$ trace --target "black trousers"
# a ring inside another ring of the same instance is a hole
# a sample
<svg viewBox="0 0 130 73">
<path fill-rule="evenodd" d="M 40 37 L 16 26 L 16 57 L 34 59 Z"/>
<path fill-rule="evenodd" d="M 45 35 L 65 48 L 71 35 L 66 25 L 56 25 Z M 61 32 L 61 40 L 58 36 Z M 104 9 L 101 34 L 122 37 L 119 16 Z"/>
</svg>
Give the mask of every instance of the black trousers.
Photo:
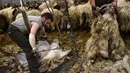
<svg viewBox="0 0 130 73">
<path fill-rule="evenodd" d="M 32 49 L 29 42 L 28 36 L 24 34 L 16 27 L 12 25 L 9 25 L 8 30 L 9 31 L 7 31 L 10 38 L 14 41 L 15 41 L 18 46 L 25 52 L 28 63 L 29 68 L 30 72 L 31 73 L 40 73 L 39 68 L 40 65 L 37 59 L 31 52 Z"/>
</svg>

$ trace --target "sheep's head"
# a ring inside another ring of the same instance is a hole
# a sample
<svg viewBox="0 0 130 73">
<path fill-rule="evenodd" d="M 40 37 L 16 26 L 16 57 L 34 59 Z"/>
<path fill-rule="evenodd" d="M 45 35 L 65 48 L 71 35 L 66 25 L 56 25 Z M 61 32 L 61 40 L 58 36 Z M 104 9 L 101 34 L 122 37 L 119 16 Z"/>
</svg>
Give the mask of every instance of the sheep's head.
<svg viewBox="0 0 130 73">
<path fill-rule="evenodd" d="M 111 13 L 112 14 L 116 13 L 116 11 L 115 7 L 111 4 L 106 4 L 102 6 L 101 6 L 99 10 L 99 11 L 102 15 L 107 12 L 107 13 Z"/>
<path fill-rule="evenodd" d="M 103 5 L 100 9 L 99 11 L 103 16 L 103 17 L 108 19 L 110 18 L 114 19 L 112 18 L 116 19 L 116 15 L 115 17 L 116 13 L 116 8 L 111 4 L 105 4 L 107 5 Z"/>
<path fill-rule="evenodd" d="M 18 13 L 20 13 L 22 11 L 18 8 L 14 8 L 13 13 L 12 11 L 13 19 L 14 21 Z"/>
</svg>

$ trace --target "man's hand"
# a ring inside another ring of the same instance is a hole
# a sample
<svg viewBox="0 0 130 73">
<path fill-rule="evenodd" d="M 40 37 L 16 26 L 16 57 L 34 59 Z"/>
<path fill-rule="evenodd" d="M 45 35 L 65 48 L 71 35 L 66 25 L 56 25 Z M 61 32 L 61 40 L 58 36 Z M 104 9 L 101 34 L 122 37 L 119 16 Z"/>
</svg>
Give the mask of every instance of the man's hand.
<svg viewBox="0 0 130 73">
<path fill-rule="evenodd" d="M 32 48 L 32 53 L 35 53 L 37 49 L 36 47 L 34 48 Z"/>
<path fill-rule="evenodd" d="M 37 51 L 36 52 L 37 48 L 33 48 L 32 51 L 33 55 L 40 59 L 40 57 Z"/>
</svg>

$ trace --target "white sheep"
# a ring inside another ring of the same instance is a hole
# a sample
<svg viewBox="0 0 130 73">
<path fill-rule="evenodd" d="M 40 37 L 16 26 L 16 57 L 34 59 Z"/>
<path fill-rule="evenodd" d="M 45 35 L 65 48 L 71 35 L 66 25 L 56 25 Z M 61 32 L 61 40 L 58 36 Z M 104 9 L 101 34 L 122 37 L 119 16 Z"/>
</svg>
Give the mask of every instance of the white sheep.
<svg viewBox="0 0 130 73">
<path fill-rule="evenodd" d="M 47 8 L 47 6 L 48 4 L 49 9 L 51 7 L 49 1 L 47 0 L 46 3 L 44 1 L 39 7 L 39 9 L 42 11 Z M 74 4 L 74 0 L 66 0 L 68 4 L 68 7 L 72 6 Z M 55 0 L 50 0 L 52 7 L 52 8 L 59 3 Z M 47 5 L 46 4 L 47 2 Z"/>
<path fill-rule="evenodd" d="M 27 15 L 32 16 L 40 16 L 41 14 L 41 12 L 35 9 L 27 11 Z M 19 13 L 16 17 L 15 19 L 21 18 L 22 17 L 22 13 Z"/>
<path fill-rule="evenodd" d="M 77 5 L 73 5 L 69 8 L 69 12 L 70 16 L 73 20 L 76 20 L 80 22 L 78 24 L 80 27 L 83 21 L 82 16 L 83 12 L 86 16 L 85 16 L 88 20 L 87 21 L 91 24 L 93 21 L 94 16 L 93 18 L 93 16 L 92 7 L 89 1 L 88 3 L 84 4 Z M 85 21 L 86 23 L 86 20 Z"/>
<path fill-rule="evenodd" d="M 13 7 L 10 7 L 0 10 L 0 14 L 1 14 L 7 17 L 7 19 L 9 22 L 10 23 L 14 21 L 14 20 L 16 9 L 12 8 Z"/>
<path fill-rule="evenodd" d="M 119 24 L 121 31 L 126 31 L 126 32 L 130 30 L 130 2 L 128 2 L 125 0 L 118 0 L 117 5 L 117 15 Z"/>
<path fill-rule="evenodd" d="M 39 7 L 39 9 L 42 11 L 47 8 L 47 6 L 48 4 L 48 7 L 51 7 L 49 1 L 47 0 L 46 3 L 44 1 Z M 50 0 L 52 7 L 55 5 L 56 1 L 57 0 Z M 47 3 L 47 5 L 45 4 Z"/>
</svg>

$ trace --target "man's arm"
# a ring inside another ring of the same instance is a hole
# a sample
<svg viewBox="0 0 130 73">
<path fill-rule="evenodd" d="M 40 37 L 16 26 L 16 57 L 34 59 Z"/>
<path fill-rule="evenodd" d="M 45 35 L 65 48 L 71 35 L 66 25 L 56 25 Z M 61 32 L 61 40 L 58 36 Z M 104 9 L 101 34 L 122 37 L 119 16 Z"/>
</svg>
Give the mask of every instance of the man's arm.
<svg viewBox="0 0 130 73">
<path fill-rule="evenodd" d="M 95 6 L 95 0 L 89 0 L 90 4 L 94 6 Z"/>
<path fill-rule="evenodd" d="M 30 31 L 29 37 L 29 41 L 33 51 L 37 50 L 36 49 L 36 41 L 35 36 L 39 28 L 39 25 L 35 22 L 31 22 L 31 26 L 32 24 Z"/>
</svg>

